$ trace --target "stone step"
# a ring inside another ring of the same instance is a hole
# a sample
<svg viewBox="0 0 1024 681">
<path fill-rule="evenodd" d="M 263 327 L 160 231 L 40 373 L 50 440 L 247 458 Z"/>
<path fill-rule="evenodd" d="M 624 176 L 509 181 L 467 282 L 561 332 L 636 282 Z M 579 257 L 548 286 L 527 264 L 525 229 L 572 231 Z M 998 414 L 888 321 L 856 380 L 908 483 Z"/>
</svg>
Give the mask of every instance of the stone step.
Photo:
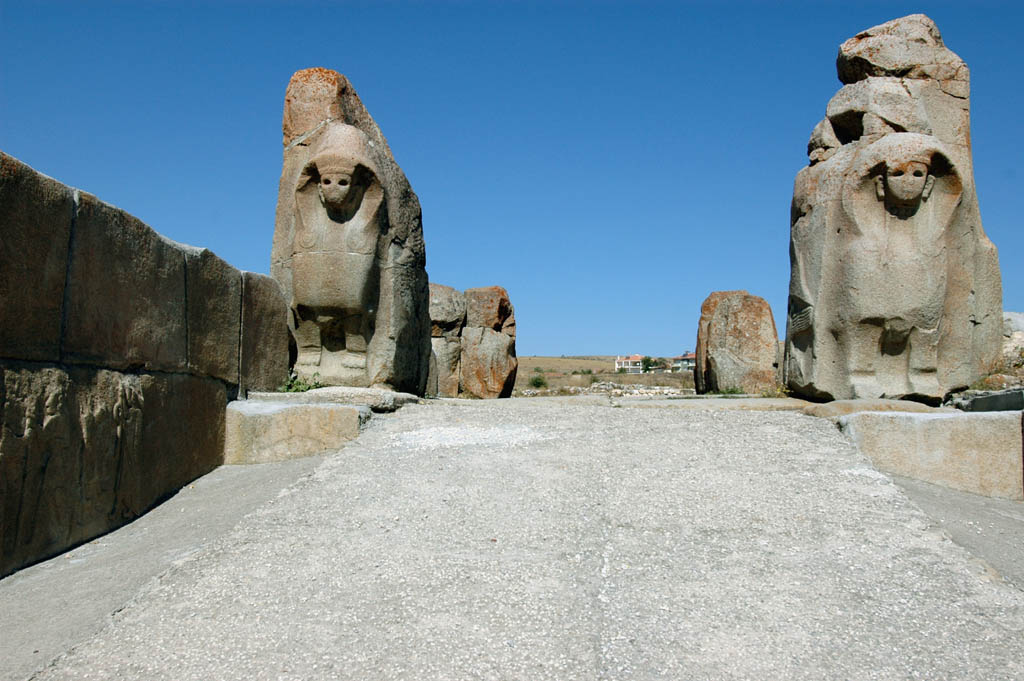
<svg viewBox="0 0 1024 681">
<path fill-rule="evenodd" d="M 302 392 L 249 392 L 248 397 L 249 401 L 267 402 L 265 401 L 296 404 L 322 404 L 327 403 L 365 406 L 376 412 L 393 412 L 405 404 L 414 403 L 420 401 L 416 395 L 379 388 L 367 388 L 340 386 L 330 386 Z"/>
<path fill-rule="evenodd" d="M 371 418 L 371 409 L 363 405 L 328 403 L 309 404 L 290 400 L 250 400 L 234 401 L 228 404 L 225 422 L 225 464 L 247 464 L 275 462 L 311 456 L 340 448 L 345 443 L 358 437 L 361 427 Z"/>
<path fill-rule="evenodd" d="M 838 425 L 879 470 L 898 475 L 984 496 L 1024 501 L 1024 449 L 1022 445 L 1022 416 L 1020 412 L 970 413 L 904 413 L 862 412 L 839 417 Z"/>
</svg>

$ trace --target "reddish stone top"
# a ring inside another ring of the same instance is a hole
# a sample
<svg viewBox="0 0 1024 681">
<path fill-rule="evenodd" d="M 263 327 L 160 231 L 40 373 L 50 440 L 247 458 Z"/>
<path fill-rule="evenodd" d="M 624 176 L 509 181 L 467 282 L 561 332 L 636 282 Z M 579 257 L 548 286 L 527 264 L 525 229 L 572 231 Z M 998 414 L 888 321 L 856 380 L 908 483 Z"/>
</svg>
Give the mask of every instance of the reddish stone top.
<svg viewBox="0 0 1024 681">
<path fill-rule="evenodd" d="M 514 338 L 516 334 L 514 311 L 507 292 L 503 287 L 497 286 L 474 288 L 465 290 L 466 306 L 466 326 L 490 328 L 496 331 L 501 331 Z"/>
<path fill-rule="evenodd" d="M 335 71 L 320 67 L 298 70 L 292 77 L 287 87 L 286 92 L 283 119 L 283 141 L 286 146 L 296 138 L 308 132 L 328 118 L 343 119 L 342 96 L 352 88 L 345 76 Z"/>
</svg>

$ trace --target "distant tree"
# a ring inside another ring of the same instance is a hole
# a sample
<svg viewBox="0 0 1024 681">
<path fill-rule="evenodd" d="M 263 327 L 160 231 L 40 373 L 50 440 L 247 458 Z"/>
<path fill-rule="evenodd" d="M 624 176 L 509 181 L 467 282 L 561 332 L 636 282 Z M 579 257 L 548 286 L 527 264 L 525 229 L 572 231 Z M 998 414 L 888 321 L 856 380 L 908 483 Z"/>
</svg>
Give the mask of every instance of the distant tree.
<svg viewBox="0 0 1024 681">
<path fill-rule="evenodd" d="M 660 368 L 664 368 L 667 366 L 665 360 L 662 358 L 654 358 L 646 356 L 641 359 L 642 372 L 646 373 L 653 369 Z"/>
</svg>

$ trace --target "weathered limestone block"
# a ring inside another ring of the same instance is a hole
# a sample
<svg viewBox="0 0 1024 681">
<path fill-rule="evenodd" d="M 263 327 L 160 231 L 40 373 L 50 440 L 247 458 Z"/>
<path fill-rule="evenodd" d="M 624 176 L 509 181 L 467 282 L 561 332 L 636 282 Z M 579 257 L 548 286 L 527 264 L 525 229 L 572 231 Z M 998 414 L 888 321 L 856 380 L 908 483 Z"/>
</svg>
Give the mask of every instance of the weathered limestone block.
<svg viewBox="0 0 1024 681">
<path fill-rule="evenodd" d="M 295 404 L 339 404 L 369 407 L 373 412 L 386 413 L 395 411 L 405 405 L 418 402 L 419 397 L 412 394 L 377 388 L 365 388 L 342 386 L 330 386 L 302 392 L 289 393 L 275 392 L 251 392 L 247 399 L 254 401 L 264 401 Z"/>
<path fill-rule="evenodd" d="M 381 386 L 423 395 L 427 379 L 430 347 L 427 279 L 419 202 L 392 155 L 384 137 L 347 80 L 337 72 L 316 68 L 294 73 L 286 93 L 283 126 L 285 148 L 272 256 L 272 275 L 281 285 L 292 312 L 291 326 L 297 350 L 295 372 L 310 379 L 316 373 L 323 383 L 356 386 Z"/>
<path fill-rule="evenodd" d="M 981 495 L 1024 501 L 1021 412 L 983 413 L 948 413 L 926 414 L 862 412 L 839 418 L 840 427 L 879 470 Z"/>
<path fill-rule="evenodd" d="M 249 391 L 274 391 L 287 381 L 289 368 L 289 342 L 288 317 L 290 312 L 278 282 L 268 276 L 247 271 L 242 273 L 242 300 L 241 321 L 239 395 L 244 396 Z"/>
<path fill-rule="evenodd" d="M 465 294 L 453 288 L 431 282 L 429 286 L 429 307 L 431 323 L 431 335 L 435 338 L 444 336 L 451 337 L 458 337 L 466 321 L 467 305 Z"/>
<path fill-rule="evenodd" d="M 466 309 L 466 327 L 483 327 L 502 332 L 514 338 L 516 334 L 514 310 L 506 290 L 499 286 L 468 289 L 465 291 Z"/>
<path fill-rule="evenodd" d="M 1024 314 L 1015 312 L 1004 312 L 1002 356 L 1004 364 L 1012 364 L 1019 361 L 1024 354 Z"/>
<path fill-rule="evenodd" d="M 214 377 L 236 385 L 239 381 L 239 340 L 242 284 L 240 272 L 207 249 L 185 247 L 186 287 L 188 351 L 188 367 L 192 373 Z"/>
<path fill-rule="evenodd" d="M 437 359 L 432 349 L 428 363 L 428 378 L 424 396 L 427 397 L 438 397 L 438 370 Z"/>
<path fill-rule="evenodd" d="M 514 337 L 493 329 L 476 326 L 466 326 L 463 331 L 461 339 L 460 380 L 462 391 L 467 394 L 484 399 L 509 397 L 513 389 L 518 365 L 518 361 L 515 356 Z"/>
<path fill-rule="evenodd" d="M 435 337 L 431 338 L 432 346 L 432 351 L 436 367 L 436 385 L 434 394 L 439 397 L 458 397 L 459 393 L 461 368 L 462 344 L 461 337 Z"/>
<path fill-rule="evenodd" d="M 469 289 L 463 293 L 446 286 L 431 284 L 432 353 L 434 374 L 431 375 L 431 390 L 439 397 L 455 397 L 461 394 L 482 398 L 509 397 L 513 388 L 518 364 L 515 354 L 515 339 L 516 331 L 514 310 L 506 290 L 498 286 Z"/>
<path fill-rule="evenodd" d="M 981 228 L 973 176 L 969 131 L 969 73 L 962 61 L 944 46 L 935 24 L 922 15 L 912 15 L 870 29 L 841 45 L 838 66 L 840 78 L 846 84 L 828 105 L 826 118 L 815 128 L 808 146 L 810 165 L 796 176 L 791 217 L 791 272 L 784 368 L 785 381 L 795 393 L 819 399 L 914 398 L 937 402 L 949 391 L 968 385 L 997 366 L 1002 338 L 1001 283 L 996 250 Z"/>
<path fill-rule="evenodd" d="M 266 463 L 310 456 L 339 448 L 346 442 L 358 437 L 361 424 L 370 418 L 370 408 L 343 404 L 311 404 L 245 400 L 229 403 L 226 411 L 225 464 L 245 464 Z"/>
<path fill-rule="evenodd" d="M 711 293 L 702 305 L 697 337 L 696 360 L 694 376 L 697 393 L 718 392 L 739 388 L 743 393 L 758 393 L 775 388 L 778 338 L 770 306 L 765 300 L 744 291 L 726 291 Z"/>
<path fill-rule="evenodd" d="M 894 76 L 911 79 L 933 80 L 941 84 L 944 90 L 957 97 L 964 98 L 969 97 L 969 72 L 965 63 L 954 53 L 945 47 L 938 29 L 932 20 L 923 14 L 915 14 L 887 22 L 864 31 L 840 45 L 837 67 L 840 80 L 845 83 L 852 83 L 869 77 Z"/>
<path fill-rule="evenodd" d="M 856 399 L 854 400 L 837 400 L 825 403 L 812 404 L 802 410 L 802 414 L 828 419 L 834 419 L 851 414 L 863 412 L 897 412 L 920 413 L 940 413 L 944 412 L 955 413 L 956 410 L 950 407 L 932 407 L 919 402 L 904 400 L 874 399 Z"/>
<path fill-rule="evenodd" d="M 0 577 L 131 521 L 191 480 L 221 464 L 223 452 L 225 388 L 219 381 L 183 375 L 126 374 L 83 367 L 68 369 L 11 363 L 0 367 Z"/>
<path fill-rule="evenodd" d="M 119 368 L 141 368 L 174 371 L 186 371 L 185 257 L 182 247 L 160 235 L 134 217 L 85 193 L 81 193 L 71 250 L 67 287 L 66 328 L 63 345 L 63 361 L 75 363 L 80 362 Z"/>
<path fill-rule="evenodd" d="M 39 173 L 17 160 L 0 152 L 0 221 L 3 231 L 0 246 L 0 357 L 57 361 L 60 355 L 60 335 L 69 237 L 74 211 L 73 190 Z"/>
</svg>

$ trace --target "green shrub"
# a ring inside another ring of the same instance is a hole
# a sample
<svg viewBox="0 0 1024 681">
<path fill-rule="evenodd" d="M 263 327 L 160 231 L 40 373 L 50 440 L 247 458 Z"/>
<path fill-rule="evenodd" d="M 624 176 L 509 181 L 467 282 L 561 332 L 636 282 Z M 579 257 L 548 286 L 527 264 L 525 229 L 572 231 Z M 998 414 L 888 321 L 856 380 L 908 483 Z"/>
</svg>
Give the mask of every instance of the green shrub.
<svg viewBox="0 0 1024 681">
<path fill-rule="evenodd" d="M 543 375 L 537 375 L 532 377 L 529 381 L 529 385 L 534 388 L 545 388 L 549 385 Z"/>
<path fill-rule="evenodd" d="M 312 379 L 308 381 L 297 375 L 295 371 L 291 371 L 288 380 L 278 388 L 278 392 L 304 392 L 313 389 L 324 387 L 319 378 L 319 373 L 314 373 Z"/>
<path fill-rule="evenodd" d="M 533 371 L 535 372 L 542 373 L 543 371 L 544 370 L 540 367 L 534 367 Z"/>
</svg>

